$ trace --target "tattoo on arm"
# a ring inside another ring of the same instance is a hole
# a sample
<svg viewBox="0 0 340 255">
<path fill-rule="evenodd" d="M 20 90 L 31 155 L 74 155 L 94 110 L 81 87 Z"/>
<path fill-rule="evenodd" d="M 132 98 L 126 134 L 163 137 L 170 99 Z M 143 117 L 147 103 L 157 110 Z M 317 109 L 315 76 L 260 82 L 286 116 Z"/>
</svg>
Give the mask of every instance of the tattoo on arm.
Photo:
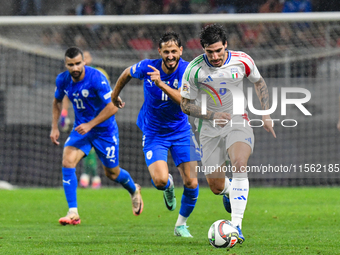
<svg viewBox="0 0 340 255">
<path fill-rule="evenodd" d="M 181 108 L 184 113 L 193 117 L 200 118 L 200 119 L 213 120 L 214 118 L 215 112 L 209 111 L 208 110 L 206 115 L 203 115 L 202 116 L 200 107 L 196 105 L 195 104 L 193 100 L 191 100 L 182 97 L 181 104 L 180 103 Z"/>
<path fill-rule="evenodd" d="M 261 103 L 262 109 L 265 110 L 269 109 L 269 96 L 268 89 L 266 83 L 262 77 L 261 77 L 259 81 L 254 84 L 255 86 L 256 93 Z"/>
</svg>

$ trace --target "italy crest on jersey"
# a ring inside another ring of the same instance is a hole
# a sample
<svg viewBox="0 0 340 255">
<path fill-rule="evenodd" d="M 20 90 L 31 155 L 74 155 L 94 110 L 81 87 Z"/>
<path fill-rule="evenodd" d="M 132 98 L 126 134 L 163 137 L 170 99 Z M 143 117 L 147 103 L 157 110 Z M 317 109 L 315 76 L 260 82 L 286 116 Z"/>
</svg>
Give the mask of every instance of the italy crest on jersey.
<svg viewBox="0 0 340 255">
<path fill-rule="evenodd" d="M 231 68 L 231 75 L 233 79 L 237 79 L 238 77 L 238 69 L 236 68 Z"/>
</svg>

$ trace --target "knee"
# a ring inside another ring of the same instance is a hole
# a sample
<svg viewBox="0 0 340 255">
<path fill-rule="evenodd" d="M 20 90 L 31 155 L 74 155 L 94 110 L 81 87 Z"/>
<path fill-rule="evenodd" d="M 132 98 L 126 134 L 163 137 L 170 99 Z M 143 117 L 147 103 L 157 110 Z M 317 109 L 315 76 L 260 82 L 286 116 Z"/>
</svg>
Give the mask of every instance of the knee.
<svg viewBox="0 0 340 255">
<path fill-rule="evenodd" d="M 111 168 L 104 167 L 104 171 L 106 176 L 107 177 L 112 180 L 116 180 L 119 174 L 120 167 L 119 169 L 119 167 Z"/>
<path fill-rule="evenodd" d="M 223 178 L 207 178 L 207 181 L 209 185 L 210 189 L 215 195 L 219 195 L 224 189 L 225 183 L 225 179 Z"/>
<path fill-rule="evenodd" d="M 167 185 L 168 179 L 161 178 L 155 177 L 153 179 L 154 185 L 155 185 L 157 189 L 165 187 Z"/>
<path fill-rule="evenodd" d="M 77 162 L 75 162 L 69 158 L 68 157 L 64 157 L 62 161 L 62 166 L 66 168 L 75 168 L 77 164 L 75 163 Z"/>
<path fill-rule="evenodd" d="M 211 184 L 209 184 L 210 189 L 215 195 L 219 195 L 224 189 L 215 185 Z"/>
<path fill-rule="evenodd" d="M 184 180 L 184 186 L 188 188 L 193 189 L 197 188 L 198 184 L 197 178 L 186 178 L 188 179 Z"/>
<path fill-rule="evenodd" d="M 237 172 L 239 172 L 243 171 L 243 168 L 247 166 L 247 160 L 240 158 L 236 158 L 232 164 L 236 169 Z"/>
</svg>

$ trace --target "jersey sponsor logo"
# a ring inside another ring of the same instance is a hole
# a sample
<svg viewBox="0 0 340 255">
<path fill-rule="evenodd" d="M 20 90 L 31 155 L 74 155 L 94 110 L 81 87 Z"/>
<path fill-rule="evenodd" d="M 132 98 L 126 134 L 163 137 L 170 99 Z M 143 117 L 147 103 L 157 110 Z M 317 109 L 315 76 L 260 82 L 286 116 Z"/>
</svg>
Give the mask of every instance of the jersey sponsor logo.
<svg viewBox="0 0 340 255">
<path fill-rule="evenodd" d="M 89 96 L 89 91 L 87 89 L 83 89 L 81 93 L 82 93 L 83 97 L 85 97 L 85 98 Z"/>
<path fill-rule="evenodd" d="M 146 156 L 149 161 L 152 157 L 153 155 L 153 152 L 151 150 L 147 152 Z"/>
<path fill-rule="evenodd" d="M 108 93 L 104 95 L 104 99 L 106 100 L 110 98 L 111 96 L 112 91 L 108 92 Z"/>
<path fill-rule="evenodd" d="M 236 68 L 231 68 L 231 75 L 233 79 L 235 79 L 239 78 L 238 73 L 238 69 Z"/>
<path fill-rule="evenodd" d="M 224 77 L 224 73 L 218 73 L 218 76 L 219 78 Z"/>
</svg>

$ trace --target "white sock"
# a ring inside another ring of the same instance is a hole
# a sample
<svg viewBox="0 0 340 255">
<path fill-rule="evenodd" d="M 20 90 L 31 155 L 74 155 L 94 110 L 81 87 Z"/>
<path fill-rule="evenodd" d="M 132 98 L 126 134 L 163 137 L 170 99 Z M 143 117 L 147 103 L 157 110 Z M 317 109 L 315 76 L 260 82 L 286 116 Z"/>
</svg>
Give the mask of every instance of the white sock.
<svg viewBox="0 0 340 255">
<path fill-rule="evenodd" d="M 225 195 L 224 194 L 228 196 L 229 196 L 230 190 L 230 186 L 231 184 L 228 177 L 225 177 L 225 183 L 223 191 L 219 194 L 221 195 Z"/>
<path fill-rule="evenodd" d="M 78 211 L 76 207 L 72 208 L 69 208 L 69 212 L 73 212 L 77 214 L 78 214 Z"/>
<path fill-rule="evenodd" d="M 170 182 L 170 184 L 169 188 L 174 186 L 174 183 L 172 178 L 169 178 Z"/>
<path fill-rule="evenodd" d="M 249 182 L 248 178 L 233 178 L 231 185 L 230 194 L 229 194 L 232 212 L 231 215 L 232 223 L 236 226 L 242 227 L 242 221 L 247 202 L 249 189 Z"/>
<path fill-rule="evenodd" d="M 175 225 L 176 226 L 186 225 L 186 220 L 187 222 L 188 217 L 183 217 L 183 216 L 179 214 L 177 221 Z"/>
</svg>

